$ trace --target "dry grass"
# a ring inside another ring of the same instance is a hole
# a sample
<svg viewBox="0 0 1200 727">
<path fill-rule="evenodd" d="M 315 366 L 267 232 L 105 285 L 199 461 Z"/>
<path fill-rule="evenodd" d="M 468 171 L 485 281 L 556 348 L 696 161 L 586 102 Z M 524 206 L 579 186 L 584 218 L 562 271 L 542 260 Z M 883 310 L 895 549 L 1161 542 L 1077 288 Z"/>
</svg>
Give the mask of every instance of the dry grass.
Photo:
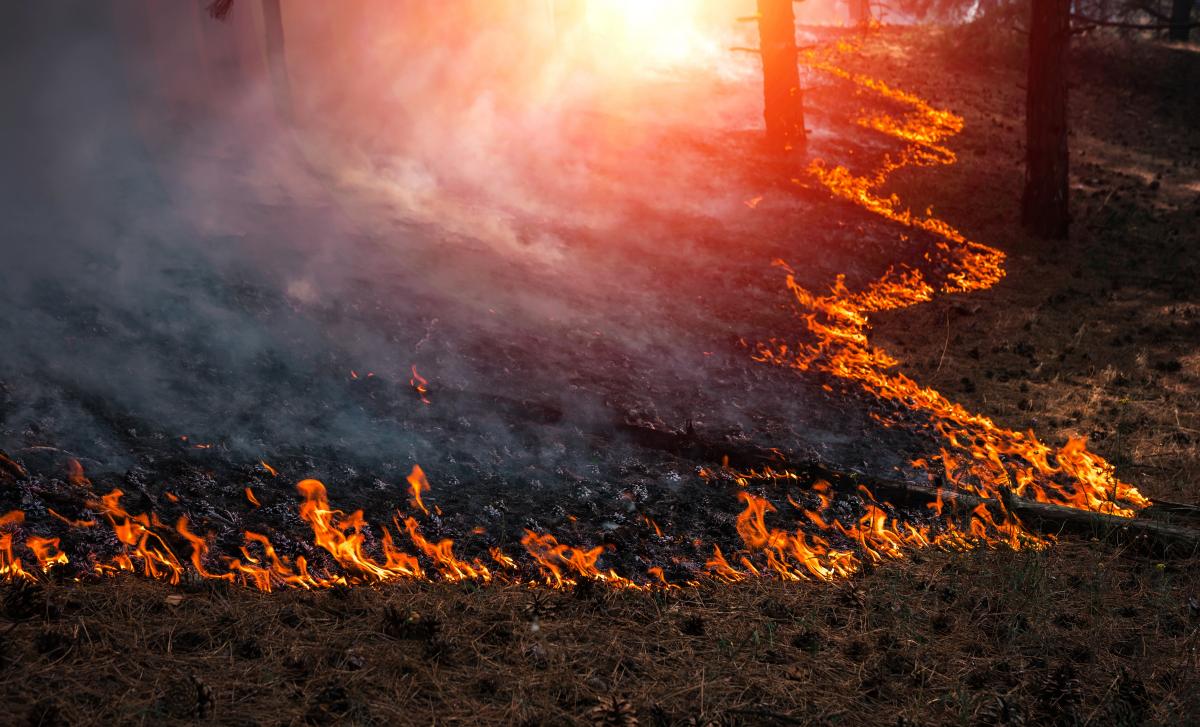
<svg viewBox="0 0 1200 727">
<path fill-rule="evenodd" d="M 916 562 L 891 564 L 847 583 L 792 585 L 766 581 L 733 587 L 707 587 L 651 596 L 589 587 L 570 592 L 412 583 L 377 589 L 261 595 L 238 589 L 200 587 L 188 592 L 138 579 L 52 586 L 30 593 L 9 592 L 5 607 L 10 620 L 0 689 L 12 718 L 36 724 L 164 724 L 201 718 L 224 724 L 589 724 L 601 700 L 626 701 L 640 724 L 1014 724 L 1018 714 L 1039 724 L 1139 724 L 1146 720 L 1177 724 L 1200 709 L 1200 608 L 1197 571 L 1189 566 L 1145 562 L 1083 544 L 1066 544 L 1046 552 L 992 552 L 969 555 L 933 554 Z"/>
</svg>

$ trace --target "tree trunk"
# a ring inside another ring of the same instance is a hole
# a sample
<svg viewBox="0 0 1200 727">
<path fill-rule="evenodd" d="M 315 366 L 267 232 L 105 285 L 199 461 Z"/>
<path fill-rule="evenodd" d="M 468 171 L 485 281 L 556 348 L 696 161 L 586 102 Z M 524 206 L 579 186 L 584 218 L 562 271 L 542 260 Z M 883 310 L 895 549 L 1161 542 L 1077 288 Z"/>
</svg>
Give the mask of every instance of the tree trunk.
<svg viewBox="0 0 1200 727">
<path fill-rule="evenodd" d="M 1026 168 L 1022 210 L 1022 223 L 1029 232 L 1040 237 L 1051 239 L 1063 239 L 1067 236 L 1069 223 L 1068 200 L 1067 73 L 1067 55 L 1070 33 L 1069 25 L 1071 0 L 1033 0 L 1030 28 L 1027 92 L 1026 145 Z"/>
<path fill-rule="evenodd" d="M 263 17 L 265 29 L 266 56 L 277 110 L 283 119 L 289 123 L 293 121 L 293 107 L 289 73 L 286 61 L 282 15 L 280 0 L 262 0 Z"/>
<path fill-rule="evenodd" d="M 768 144 L 773 151 L 784 152 L 805 146 L 805 133 L 802 90 L 800 84 L 795 36 L 795 19 L 792 0 L 757 0 L 760 42 L 764 79 L 764 114 Z"/>
<path fill-rule="evenodd" d="M 869 25 L 871 16 L 870 11 L 870 0 L 848 0 L 849 6 L 850 18 L 852 25 L 863 29 Z"/>
<path fill-rule="evenodd" d="M 1190 30 L 1190 20 L 1195 0 L 1173 0 L 1172 10 L 1170 23 L 1171 27 L 1168 34 L 1169 40 L 1185 42 L 1189 40 Z"/>
</svg>

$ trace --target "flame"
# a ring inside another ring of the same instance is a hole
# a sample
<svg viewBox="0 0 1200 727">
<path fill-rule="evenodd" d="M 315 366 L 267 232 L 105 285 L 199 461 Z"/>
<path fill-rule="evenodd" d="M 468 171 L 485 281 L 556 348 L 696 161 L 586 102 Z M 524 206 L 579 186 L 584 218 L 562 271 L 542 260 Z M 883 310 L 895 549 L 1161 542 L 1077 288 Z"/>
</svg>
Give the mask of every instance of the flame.
<svg viewBox="0 0 1200 727">
<path fill-rule="evenodd" d="M 70 484 L 81 487 L 89 487 L 91 484 L 90 480 L 85 476 L 82 464 L 77 459 L 71 458 L 67 464 L 67 479 Z"/>
<path fill-rule="evenodd" d="M 418 373 L 415 363 L 411 368 L 412 376 L 410 379 L 410 385 L 420 398 L 423 404 L 430 405 L 431 403 L 426 395 L 428 392 L 428 381 Z"/>
<path fill-rule="evenodd" d="M 730 583 L 737 582 L 743 580 L 746 576 L 730 566 L 718 545 L 713 546 L 714 552 L 713 557 L 706 563 L 706 567 L 713 575 L 717 579 Z"/>
<path fill-rule="evenodd" d="M 72 519 L 64 516 L 49 507 L 47 511 L 51 516 L 69 526 L 75 528 L 84 528 L 93 527 L 97 524 L 95 520 Z"/>
<path fill-rule="evenodd" d="M 410 486 L 412 503 L 418 509 L 429 516 L 429 512 L 422 500 L 421 493 L 429 489 L 429 484 L 425 474 L 419 465 L 414 465 L 411 474 L 407 477 L 407 481 Z"/>
<path fill-rule="evenodd" d="M 255 495 L 251 488 L 247 485 L 244 489 L 244 493 L 246 498 L 256 509 L 261 507 L 261 503 Z"/>
<path fill-rule="evenodd" d="M 55 565 L 65 564 L 69 561 L 67 555 L 59 550 L 60 538 L 47 538 L 32 536 L 26 540 L 26 544 L 34 553 L 43 572 L 49 571 Z"/>
<path fill-rule="evenodd" d="M 606 583 L 619 588 L 638 588 L 639 586 L 631 581 L 618 575 L 613 570 L 601 571 L 596 565 L 605 548 L 600 546 L 585 550 L 561 544 L 551 534 L 539 534 L 527 529 L 521 541 L 529 554 L 541 568 L 546 584 L 556 587 L 572 586 L 578 583 L 578 577 Z"/>
<path fill-rule="evenodd" d="M 778 340 L 757 344 L 755 359 L 803 370 L 815 369 L 854 383 L 884 401 L 895 403 L 908 418 L 915 412 L 929 417 L 930 427 L 957 455 L 943 451 L 944 476 L 966 491 L 984 498 L 999 498 L 1001 487 L 1038 501 L 1127 517 L 1151 503 L 1136 488 L 1117 479 L 1111 464 L 1087 450 L 1083 438 L 1073 438 L 1056 450 L 1042 443 L 1033 432 L 1018 432 L 1000 427 L 987 417 L 971 413 L 935 390 L 893 370 L 900 362 L 868 340 L 869 314 L 928 302 L 937 293 L 959 293 L 989 288 L 1005 276 L 1003 252 L 971 240 L 927 209 L 925 216 L 912 213 L 897 196 L 881 192 L 893 172 L 906 167 L 954 164 L 956 157 L 942 142 L 962 131 L 962 119 L 949 111 L 937 109 L 914 95 L 868 77 L 843 70 L 814 51 L 803 58 L 810 67 L 834 75 L 908 108 L 901 120 L 883 113 L 864 116 L 857 122 L 908 144 L 898 156 L 885 158 L 879 169 L 861 177 L 843 166 L 829 168 L 818 159 L 808 171 L 833 194 L 895 222 L 931 233 L 940 239 L 925 257 L 925 268 L 892 268 L 860 290 L 851 291 L 839 275 L 828 294 L 817 295 L 799 285 L 789 268 L 786 283 L 801 311 L 811 340 L 792 345 Z M 900 416 L 877 417 L 886 425 L 900 425 Z M 853 46 L 839 42 L 833 54 L 852 52 Z"/>
<path fill-rule="evenodd" d="M 0 533 L 0 577 L 7 581 L 12 581 L 18 578 L 34 581 L 34 577 L 23 568 L 21 559 L 14 554 L 13 545 L 14 529 L 25 521 L 25 513 L 19 510 L 13 510 L 0 517 L 0 529 L 4 529 L 4 533 Z"/>
<path fill-rule="evenodd" d="M 828 497 L 829 485 L 819 481 L 811 486 L 820 504 L 816 509 L 800 508 L 790 496 L 789 501 L 800 510 L 803 524 L 817 527 L 827 535 L 857 545 L 861 555 L 844 548 L 834 548 L 826 537 L 809 534 L 800 529 L 791 532 L 767 526 L 766 515 L 778 510 L 766 499 L 745 491 L 737 493 L 746 507 L 736 519 L 736 529 L 750 553 L 762 555 L 767 570 L 786 580 L 813 579 L 827 581 L 852 575 L 860 569 L 864 558 L 873 563 L 905 558 L 909 551 L 932 548 L 958 551 L 1002 545 L 1012 548 L 1043 548 L 1052 541 L 1026 532 L 1017 518 L 998 501 L 993 505 L 1003 513 L 998 519 L 984 502 L 971 511 L 965 530 L 949 519 L 929 525 L 915 525 L 893 517 L 865 486 L 858 487 L 858 498 L 864 513 L 849 525 L 826 515 L 831 502 Z M 731 567 L 719 549 L 715 547 L 713 558 L 706 564 L 716 577 L 729 582 L 740 580 L 744 575 Z M 799 479 L 794 474 L 770 472 L 739 475 L 742 480 L 762 480 Z M 761 570 L 748 558 L 743 558 L 742 563 L 756 575 Z"/>
<path fill-rule="evenodd" d="M 89 502 L 89 507 L 99 511 L 109 523 L 122 546 L 122 552 L 109 563 L 95 564 L 96 571 L 101 574 L 111 574 L 119 571 L 136 572 L 134 561 L 140 561 L 142 574 L 151 578 L 168 580 L 172 584 L 177 584 L 183 571 L 183 567 L 162 537 L 155 529 L 163 529 L 155 514 L 130 514 L 119 503 L 124 493 L 117 488 L 97 501 Z"/>
</svg>

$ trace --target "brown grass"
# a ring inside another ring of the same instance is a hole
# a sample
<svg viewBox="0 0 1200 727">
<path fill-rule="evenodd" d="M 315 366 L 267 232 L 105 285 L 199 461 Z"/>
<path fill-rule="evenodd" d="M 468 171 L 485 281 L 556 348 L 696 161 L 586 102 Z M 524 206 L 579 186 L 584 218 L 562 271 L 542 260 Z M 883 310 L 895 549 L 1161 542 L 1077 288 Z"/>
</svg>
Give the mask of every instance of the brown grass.
<svg viewBox="0 0 1200 727">
<path fill-rule="evenodd" d="M 262 595 L 235 588 L 176 589 L 134 578 L 86 584 L 53 585 L 24 595 L 33 606 L 21 613 L 11 591 L 6 605 L 12 622 L 5 638 L 5 665 L 0 687 L 11 717 L 35 724 L 167 724 L 202 718 L 224 724 L 589 724 L 601 699 L 625 700 L 641 724 L 1006 724 L 994 715 L 1007 710 L 1045 725 L 1053 715 L 1094 724 L 1180 723 L 1200 708 L 1200 591 L 1196 568 L 1137 560 L 1087 544 L 1064 544 L 1047 552 L 934 554 L 911 563 L 890 564 L 847 583 L 828 585 L 762 582 L 649 595 L 588 587 L 571 592 L 411 583 L 376 589 Z"/>
</svg>

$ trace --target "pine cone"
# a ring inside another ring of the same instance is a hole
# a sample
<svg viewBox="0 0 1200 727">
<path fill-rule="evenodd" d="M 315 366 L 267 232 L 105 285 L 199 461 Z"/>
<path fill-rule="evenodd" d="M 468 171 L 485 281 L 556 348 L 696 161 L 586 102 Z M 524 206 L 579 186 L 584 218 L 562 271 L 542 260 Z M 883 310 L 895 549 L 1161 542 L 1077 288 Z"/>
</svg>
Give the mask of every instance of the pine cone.
<svg viewBox="0 0 1200 727">
<path fill-rule="evenodd" d="M 977 724 L 981 727 L 1023 727 L 1026 723 L 1025 716 L 1020 706 L 997 695 L 986 703 L 977 714 Z"/>
<path fill-rule="evenodd" d="M 212 689 L 195 675 L 193 674 L 189 676 L 194 690 L 195 700 L 192 711 L 192 717 L 203 720 L 209 718 L 212 714 L 214 703 L 214 697 Z"/>
<path fill-rule="evenodd" d="M 558 604 L 553 601 L 551 595 L 547 593 L 539 591 L 534 593 L 532 600 L 523 607 L 522 612 L 525 618 L 529 620 L 537 620 L 554 613 L 558 610 Z"/>
<path fill-rule="evenodd" d="M 4 615 L 10 619 L 17 621 L 29 620 L 42 612 L 44 605 L 43 591 L 40 585 L 23 580 L 17 580 L 8 589 L 4 596 L 2 604 Z"/>
<path fill-rule="evenodd" d="M 631 703 L 616 696 L 608 696 L 600 699 L 597 705 L 590 710 L 588 714 L 592 724 L 596 727 L 636 727 L 639 723 L 636 715 L 636 711 Z"/>
<path fill-rule="evenodd" d="M 1144 683 L 1135 676 L 1129 674 L 1123 667 L 1119 674 L 1117 681 L 1110 712 L 1110 723 L 1116 727 L 1134 727 L 1144 722 L 1149 701 L 1148 695 Z"/>
<path fill-rule="evenodd" d="M 1050 673 L 1037 693 L 1038 723 L 1057 727 L 1077 727 L 1084 721 L 1078 709 L 1082 702 L 1081 687 L 1074 668 L 1071 664 L 1063 664 Z"/>
<path fill-rule="evenodd" d="M 382 630 L 387 635 L 397 639 L 421 641 L 431 641 L 439 635 L 441 624 L 436 618 L 423 616 L 416 612 L 403 612 L 392 605 L 388 605 L 384 610 Z"/>
</svg>

